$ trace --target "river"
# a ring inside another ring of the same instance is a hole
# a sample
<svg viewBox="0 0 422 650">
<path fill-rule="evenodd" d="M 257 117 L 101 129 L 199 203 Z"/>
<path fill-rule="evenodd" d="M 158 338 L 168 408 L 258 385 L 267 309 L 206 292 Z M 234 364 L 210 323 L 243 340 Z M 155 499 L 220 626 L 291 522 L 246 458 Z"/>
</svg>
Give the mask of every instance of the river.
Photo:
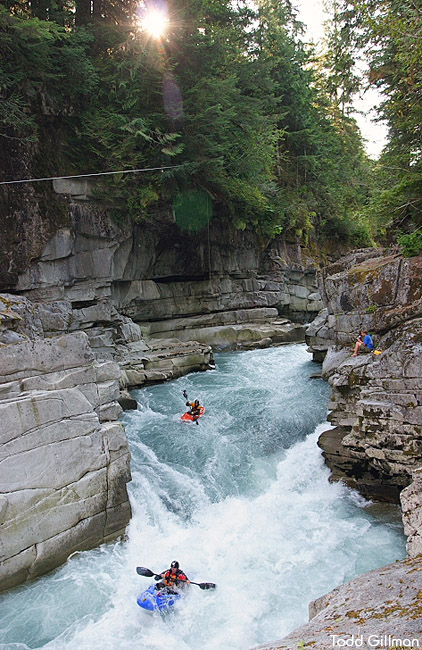
<svg viewBox="0 0 422 650">
<path fill-rule="evenodd" d="M 323 380 L 309 378 L 319 367 L 312 363 L 304 345 L 296 344 L 269 349 L 216 355 L 216 369 L 136 391 L 138 410 L 126 412 L 123 417 L 131 446 L 133 479 L 129 486 L 133 515 L 126 540 L 74 555 L 64 566 L 44 577 L 0 596 L 0 649 L 5 650 L 163 650 L 247 650 L 257 644 L 281 638 L 308 619 L 308 602 L 358 574 L 405 557 L 405 540 L 397 508 L 375 507 L 341 484 L 331 484 L 316 438 L 328 425 L 324 424 L 329 388 Z M 135 573 L 137 564 L 161 572 L 176 558 L 192 581 L 217 583 L 217 589 L 207 591 L 191 585 L 188 594 L 167 617 L 145 612 L 136 604 L 137 595 L 153 581 Z M 186 389 L 190 399 L 198 398 L 207 408 L 198 425 L 180 422 L 185 407 L 182 390 Z"/>
</svg>

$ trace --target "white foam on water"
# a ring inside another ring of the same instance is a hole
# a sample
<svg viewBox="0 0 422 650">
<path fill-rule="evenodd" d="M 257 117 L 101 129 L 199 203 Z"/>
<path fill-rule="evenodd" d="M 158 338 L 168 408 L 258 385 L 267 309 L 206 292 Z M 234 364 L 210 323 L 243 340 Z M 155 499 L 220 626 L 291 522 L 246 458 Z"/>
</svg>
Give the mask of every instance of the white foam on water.
<svg viewBox="0 0 422 650">
<path fill-rule="evenodd" d="M 328 389 L 321 381 L 308 379 L 311 370 L 303 346 L 290 346 L 280 349 L 219 357 L 221 369 L 213 373 L 198 373 L 187 378 L 138 392 L 141 408 L 124 416 L 133 455 L 130 491 L 133 514 L 127 541 L 73 556 L 66 565 L 49 576 L 0 597 L 0 634 L 5 640 L 0 649 L 87 650 L 245 650 L 260 643 L 278 639 L 307 620 L 308 602 L 355 575 L 405 555 L 404 540 L 400 525 L 392 521 L 375 519 L 367 510 L 367 501 L 341 484 L 331 484 L 316 439 L 330 424 L 317 425 L 324 410 L 316 403 L 327 396 Z M 141 610 L 135 598 L 154 581 L 138 575 L 135 569 L 139 564 L 160 573 L 175 558 L 193 581 L 218 583 L 217 590 L 202 590 L 195 585 L 167 616 Z M 200 394 L 208 409 L 199 426 L 181 423 L 174 415 L 177 408 L 183 412 L 180 390 L 187 385 L 190 396 Z"/>
</svg>

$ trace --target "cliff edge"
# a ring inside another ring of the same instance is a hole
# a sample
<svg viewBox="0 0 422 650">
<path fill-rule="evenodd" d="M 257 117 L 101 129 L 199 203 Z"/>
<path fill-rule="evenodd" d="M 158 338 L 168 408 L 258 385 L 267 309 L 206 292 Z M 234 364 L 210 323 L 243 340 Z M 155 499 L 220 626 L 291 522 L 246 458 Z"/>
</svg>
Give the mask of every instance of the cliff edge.
<svg viewBox="0 0 422 650">
<path fill-rule="evenodd" d="M 422 466 L 422 257 L 404 258 L 394 250 L 356 251 L 323 270 L 319 279 L 321 292 L 326 308 L 307 329 L 307 340 L 311 350 L 315 348 L 326 355 L 323 364 L 323 376 L 327 378 L 332 388 L 329 419 L 335 427 L 321 435 L 319 442 L 334 480 L 341 479 L 367 497 L 398 503 L 401 499 L 405 527 L 408 535 L 408 553 L 413 556 L 422 552 L 420 536 L 416 529 L 421 518 L 422 497 L 419 470 Z M 369 331 L 374 338 L 376 350 L 371 353 L 359 353 L 357 357 L 352 356 L 355 338 L 361 329 Z M 407 506 L 410 498 L 413 506 Z"/>
<path fill-rule="evenodd" d="M 310 604 L 310 622 L 299 628 L 281 640 L 257 646 L 252 650 L 327 650 L 331 648 L 347 647 L 368 649 L 373 648 L 422 647 L 421 617 L 422 613 L 422 565 L 421 558 L 404 560 L 364 574 L 337 588 Z"/>
</svg>

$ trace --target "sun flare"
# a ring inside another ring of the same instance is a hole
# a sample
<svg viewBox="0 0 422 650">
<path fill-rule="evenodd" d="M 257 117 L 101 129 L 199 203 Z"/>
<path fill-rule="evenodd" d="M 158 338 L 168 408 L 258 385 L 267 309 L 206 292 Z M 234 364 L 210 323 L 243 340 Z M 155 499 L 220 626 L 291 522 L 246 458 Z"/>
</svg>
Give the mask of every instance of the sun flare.
<svg viewBox="0 0 422 650">
<path fill-rule="evenodd" d="M 142 19 L 142 28 L 149 33 L 152 37 L 157 39 L 163 36 L 166 30 L 168 23 L 168 19 L 166 14 L 162 11 L 155 9 L 153 10 L 148 10 Z"/>
</svg>

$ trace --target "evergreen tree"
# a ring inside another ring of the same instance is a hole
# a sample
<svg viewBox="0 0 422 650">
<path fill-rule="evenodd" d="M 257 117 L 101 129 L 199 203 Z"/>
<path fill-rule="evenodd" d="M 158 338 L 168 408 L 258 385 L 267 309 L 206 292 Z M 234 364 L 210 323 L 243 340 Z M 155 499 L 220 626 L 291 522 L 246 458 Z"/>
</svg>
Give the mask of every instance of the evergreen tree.
<svg viewBox="0 0 422 650">
<path fill-rule="evenodd" d="M 327 24 L 327 30 L 326 51 L 323 57 L 323 65 L 327 72 L 326 83 L 327 93 L 331 100 L 334 115 L 338 118 L 338 112 L 342 116 L 353 113 L 353 98 L 360 88 L 360 79 L 356 72 L 356 54 L 352 15 L 347 7 L 342 7 L 340 0 L 326 0 L 331 17 Z"/>
<path fill-rule="evenodd" d="M 399 231 L 403 229 L 413 230 L 422 224 L 422 104 L 421 100 L 422 84 L 421 64 L 422 42 L 420 36 L 422 25 L 422 4 L 420 0 L 342 0 L 342 10 L 352 27 L 353 41 L 356 53 L 364 51 L 369 62 L 368 81 L 379 89 L 383 99 L 380 109 L 380 118 L 386 120 L 389 128 L 389 141 L 376 167 L 376 190 L 367 212 L 381 233 L 387 228 Z"/>
<path fill-rule="evenodd" d="M 303 237 L 348 239 L 361 236 L 352 219 L 367 199 L 363 180 L 368 170 L 358 129 L 345 110 L 347 90 L 341 90 L 336 113 L 323 82 L 310 67 L 311 60 L 300 41 L 300 27 L 291 1 L 262 0 L 256 7 L 242 0 L 235 5 L 228 0 L 170 0 L 168 6 L 168 28 L 162 39 L 151 39 L 134 18 L 135 6 L 131 0 L 64 1 L 42 0 L 46 4 L 12 3 L 0 11 L 2 111 L 0 115 L 0 137 L 36 138 L 42 132 L 35 165 L 45 174 L 94 172 L 175 165 L 160 175 L 108 177 L 101 190 L 118 218 L 149 218 L 182 194 L 201 190 L 216 209 L 240 229 L 250 225 L 268 236 L 283 230 Z M 30 16 L 34 9 L 44 18 Z"/>
</svg>

